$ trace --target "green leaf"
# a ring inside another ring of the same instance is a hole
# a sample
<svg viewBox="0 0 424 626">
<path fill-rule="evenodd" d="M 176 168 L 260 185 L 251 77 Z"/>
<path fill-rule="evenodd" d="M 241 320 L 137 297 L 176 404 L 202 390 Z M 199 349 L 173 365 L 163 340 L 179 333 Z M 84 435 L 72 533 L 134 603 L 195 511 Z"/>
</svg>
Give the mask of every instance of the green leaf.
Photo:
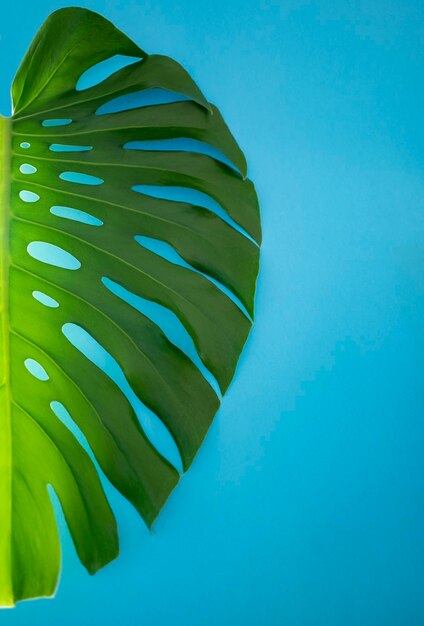
<svg viewBox="0 0 424 626">
<path fill-rule="evenodd" d="M 59 539 L 48 487 L 52 487 L 60 502 L 81 562 L 92 574 L 118 555 L 117 527 L 93 461 L 70 428 L 54 412 L 55 403 L 61 403 L 85 437 L 103 473 L 151 526 L 180 477 L 178 471 L 161 455 L 143 431 L 133 407 L 121 388 L 72 341 L 66 330 L 71 323 L 83 329 L 117 361 L 136 396 L 161 419 L 177 444 L 185 471 L 190 467 L 221 401 L 204 375 L 203 365 L 215 378 L 224 394 L 233 376 L 237 361 L 250 330 L 259 257 L 260 227 L 258 204 L 253 184 L 246 178 L 246 160 L 217 109 L 209 104 L 185 70 L 169 57 L 147 54 L 104 18 L 86 9 L 68 8 L 53 13 L 38 32 L 17 73 L 12 89 L 13 117 L 0 119 L 1 286 L 0 489 L 0 604 L 7 607 L 22 599 L 53 595 L 61 566 Z M 156 323 L 107 287 L 113 283 L 172 312 L 190 335 L 203 366 L 199 367 L 167 337 Z M 183 100 L 99 114 L 99 109 L 119 97 L 154 88 L 182 95 Z M 94 65 L 116 55 L 130 56 L 133 62 L 85 90 L 76 87 L 81 75 Z M 195 148 L 167 150 L 162 141 L 182 138 L 204 143 L 216 151 L 210 156 Z M 166 198 L 167 187 L 194 190 L 214 206 Z M 167 244 L 182 260 L 176 262 L 138 243 L 136 235 Z M 36 255 L 36 241 L 58 247 L 73 266 Z M 159 141 L 159 149 L 127 149 L 131 141 Z M 158 188 L 160 198 L 148 194 L 145 186 Z"/>
</svg>

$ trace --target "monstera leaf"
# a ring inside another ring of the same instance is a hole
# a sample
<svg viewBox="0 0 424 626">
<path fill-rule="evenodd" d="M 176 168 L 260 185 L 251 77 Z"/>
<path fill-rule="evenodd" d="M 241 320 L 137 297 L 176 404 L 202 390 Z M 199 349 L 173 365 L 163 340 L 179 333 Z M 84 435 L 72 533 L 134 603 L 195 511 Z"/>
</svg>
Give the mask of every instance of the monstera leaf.
<svg viewBox="0 0 424 626">
<path fill-rule="evenodd" d="M 60 567 L 60 545 L 49 488 L 55 490 L 81 561 L 91 574 L 118 555 L 117 526 L 101 484 L 92 455 L 110 482 L 132 503 L 150 527 L 179 479 L 179 472 L 158 451 L 143 431 L 132 404 L 117 383 L 72 340 L 69 325 L 84 330 L 117 361 L 136 397 L 166 425 L 178 448 L 184 470 L 190 467 L 221 401 L 204 372 L 208 370 L 225 393 L 251 326 L 261 227 L 254 185 L 246 178 L 246 163 L 242 153 L 216 108 L 209 103 L 183 68 L 169 57 L 147 54 L 104 18 L 85 9 L 67 8 L 52 14 L 38 32 L 18 71 L 12 87 L 13 117 L 0 119 L 1 165 L 1 377 L 0 400 L 0 605 L 7 606 L 26 598 L 53 595 Z M 192 338 L 201 367 L 167 337 L 163 329 L 120 295 L 112 285 L 172 312 Z M 180 95 L 179 99 L 107 112 L 105 106 L 121 96 L 154 90 Z M 79 87 L 80 77 L 90 68 L 119 54 L 133 61 L 90 88 Z M 214 202 L 215 208 L 168 195 L 174 189 L 190 191 Z M 72 428 L 58 415 L 57 404 L 65 408 L 86 439 L 91 450 L 85 450 Z M 172 260 L 139 241 L 144 237 L 171 248 L 177 259 Z M 192 149 L 165 149 L 166 140 L 185 140 Z M 154 149 L 139 149 L 142 141 L 156 142 Z M 54 262 L 45 250 L 61 251 Z"/>
</svg>

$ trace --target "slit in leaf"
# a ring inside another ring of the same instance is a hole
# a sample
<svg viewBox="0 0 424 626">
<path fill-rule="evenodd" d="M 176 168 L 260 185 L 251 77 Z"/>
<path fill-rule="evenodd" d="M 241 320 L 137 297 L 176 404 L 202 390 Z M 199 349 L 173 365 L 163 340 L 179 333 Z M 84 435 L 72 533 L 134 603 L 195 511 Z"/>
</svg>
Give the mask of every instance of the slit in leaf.
<svg viewBox="0 0 424 626">
<path fill-rule="evenodd" d="M 103 104 L 97 109 L 96 114 L 99 115 L 109 114 L 143 107 L 167 104 L 178 102 L 189 101 L 188 97 L 176 92 L 158 88 L 149 88 L 114 98 Z"/>
<path fill-rule="evenodd" d="M 220 398 L 222 394 L 217 381 L 213 375 L 203 363 L 195 348 L 194 341 L 185 327 L 175 313 L 162 305 L 146 299 L 133 293 L 121 285 L 107 277 L 103 277 L 102 282 L 109 291 L 140 312 L 147 317 L 162 330 L 170 342 L 180 349 L 191 360 L 211 386 Z"/>
<path fill-rule="evenodd" d="M 133 150 L 156 151 L 173 151 L 194 152 L 208 156 L 223 163 L 237 172 L 240 173 L 237 167 L 220 151 L 207 143 L 194 139 L 181 137 L 183 138 L 178 138 L 157 140 L 131 141 L 124 144 L 124 149 Z"/>
<path fill-rule="evenodd" d="M 123 68 L 140 61 L 140 58 L 117 54 L 97 63 L 82 73 L 78 80 L 75 87 L 76 91 L 83 91 L 99 84 Z"/>
<path fill-rule="evenodd" d="M 130 403 L 134 410 L 145 434 L 157 451 L 180 472 L 182 472 L 182 460 L 175 441 L 167 428 L 157 415 L 147 408 L 133 391 L 121 367 L 115 359 L 95 338 L 79 325 L 72 323 L 65 323 L 62 328 L 62 332 L 71 344 L 83 354 L 95 365 L 105 373 L 120 389 Z"/>
<path fill-rule="evenodd" d="M 136 185 L 131 188 L 136 192 L 149 196 L 161 199 L 187 203 L 207 209 L 214 213 L 233 228 L 253 242 L 257 246 L 257 242 L 240 226 L 228 214 L 215 200 L 205 193 L 189 187 L 184 187 L 164 185 Z"/>
<path fill-rule="evenodd" d="M 238 306 L 247 317 L 251 320 L 251 317 L 243 304 L 235 294 L 227 287 L 222 283 L 208 274 L 194 267 L 184 260 L 174 248 L 168 243 L 155 238 L 138 235 L 134 238 L 139 244 L 168 261 L 202 275 L 211 282 L 230 299 Z"/>
<path fill-rule="evenodd" d="M 55 415 L 67 428 L 74 436 L 88 454 L 98 469 L 98 463 L 96 458 L 84 434 L 74 420 L 67 409 L 61 402 L 55 400 L 50 403 L 51 409 Z"/>
</svg>

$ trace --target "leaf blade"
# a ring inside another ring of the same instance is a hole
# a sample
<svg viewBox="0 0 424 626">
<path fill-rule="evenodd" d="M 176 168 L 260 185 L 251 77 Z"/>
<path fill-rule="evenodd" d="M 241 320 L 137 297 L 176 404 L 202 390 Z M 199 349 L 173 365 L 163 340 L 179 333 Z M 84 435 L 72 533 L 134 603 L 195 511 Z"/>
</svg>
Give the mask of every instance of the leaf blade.
<svg viewBox="0 0 424 626">
<path fill-rule="evenodd" d="M 202 370 L 205 366 L 226 392 L 252 324 L 261 234 L 258 203 L 253 183 L 247 179 L 246 159 L 216 107 L 208 102 L 186 71 L 169 57 L 147 54 L 104 18 L 88 10 L 71 8 L 54 12 L 38 32 L 17 73 L 12 88 L 14 114 L 11 120 L 0 119 L 0 161 L 3 175 L 0 190 L 2 248 L 0 280 L 1 347 L 0 430 L 0 499 L 3 514 L 0 532 L 0 605 L 11 605 L 18 600 L 54 594 L 60 567 L 60 545 L 48 488 L 51 484 L 60 502 L 79 557 L 91 574 L 118 555 L 117 527 L 93 459 L 113 485 L 134 505 L 149 528 L 181 477 L 145 434 L 131 399 L 103 367 L 67 335 L 66 328 L 72 324 L 114 358 L 132 394 L 163 422 L 178 447 L 185 471 L 191 466 L 221 402 Z M 195 347 L 200 365 L 169 338 L 160 323 L 139 311 L 138 298 L 153 303 L 177 318 Z M 142 106 L 100 115 L 99 109 L 117 98 L 157 88 L 184 95 L 184 102 Z M 79 92 L 76 84 L 83 71 L 116 54 L 141 58 L 94 86 Z M 192 139 L 215 149 L 218 153 L 203 154 L 199 146 L 192 150 L 130 149 L 125 144 L 138 141 Z M 63 406 L 90 446 L 88 452 L 53 409 L 55 403 Z M 76 262 L 72 268 L 52 258 L 31 253 L 33 242 L 69 256 Z M 138 235 L 168 245 L 178 258 L 172 259 L 139 244 Z M 198 201 L 165 197 L 169 187 L 202 194 Z M 29 359 L 40 366 L 46 377 L 38 379 L 25 366 Z M 125 289 L 126 300 L 107 288 L 104 278 Z M 144 186 L 159 188 L 159 197 L 149 196 Z M 53 150 L 52 144 L 68 144 L 68 151 Z M 83 215 L 98 222 L 73 218 Z"/>
</svg>

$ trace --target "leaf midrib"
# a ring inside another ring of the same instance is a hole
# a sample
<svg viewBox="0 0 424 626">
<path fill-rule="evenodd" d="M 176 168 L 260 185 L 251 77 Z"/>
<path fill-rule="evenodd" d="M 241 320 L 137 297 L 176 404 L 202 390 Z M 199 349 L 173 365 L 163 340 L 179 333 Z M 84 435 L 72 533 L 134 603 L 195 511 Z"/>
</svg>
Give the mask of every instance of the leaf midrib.
<svg viewBox="0 0 424 626">
<path fill-rule="evenodd" d="M 0 116 L 0 235 L 2 248 L 0 252 L 1 329 L 0 344 L 1 356 L 3 367 L 3 383 L 5 400 L 3 406 L 0 405 L 0 498 L 2 525 L 2 531 L 0 539 L 0 605 L 14 606 L 14 599 L 12 561 L 12 433 L 10 385 L 9 309 L 8 293 L 9 275 L 9 248 L 10 192 L 11 150 L 11 142 L 10 119 Z"/>
</svg>

